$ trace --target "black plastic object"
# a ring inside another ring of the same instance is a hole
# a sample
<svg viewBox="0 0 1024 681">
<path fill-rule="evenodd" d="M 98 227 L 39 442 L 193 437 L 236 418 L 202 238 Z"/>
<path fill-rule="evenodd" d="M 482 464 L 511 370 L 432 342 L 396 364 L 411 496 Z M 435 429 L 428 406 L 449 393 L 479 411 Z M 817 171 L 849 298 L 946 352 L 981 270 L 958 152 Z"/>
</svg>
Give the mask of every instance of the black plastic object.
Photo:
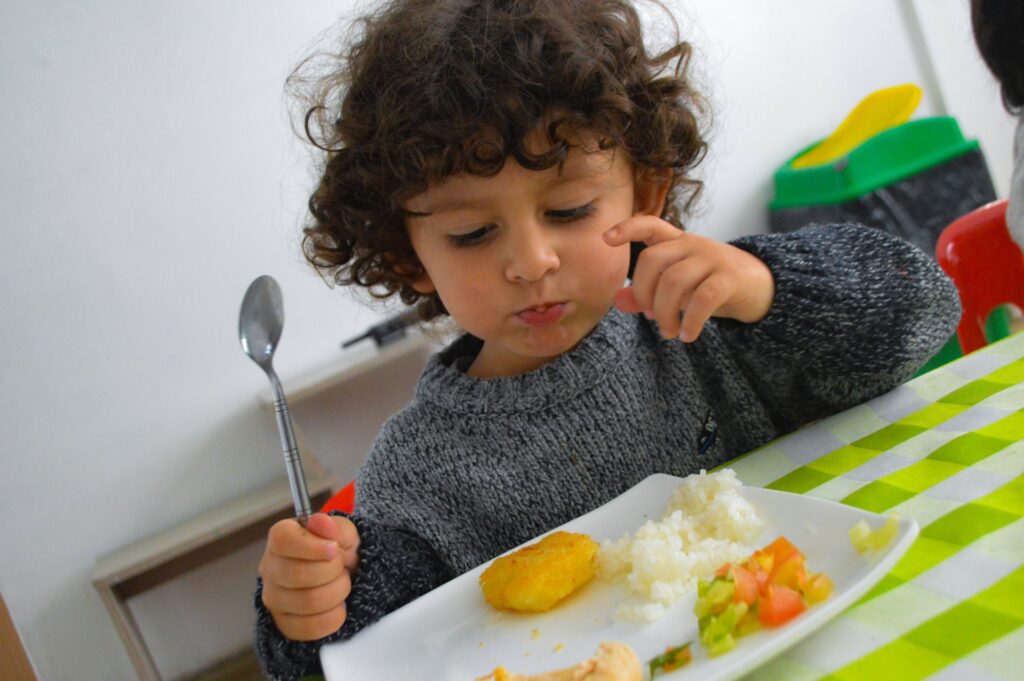
<svg viewBox="0 0 1024 681">
<path fill-rule="evenodd" d="M 406 329 L 416 323 L 418 319 L 416 311 L 412 309 L 391 317 L 382 322 L 368 328 L 366 332 L 345 341 L 341 344 L 341 348 L 347 348 L 365 339 L 373 339 L 378 347 L 386 345 L 398 340 L 406 335 Z"/>
<path fill-rule="evenodd" d="M 980 148 L 968 152 L 893 183 L 878 187 L 858 197 L 837 203 L 797 206 L 775 209 L 769 211 L 770 227 L 773 232 L 788 232 L 813 223 L 833 223 L 854 222 L 886 230 L 912 243 L 934 257 L 936 243 L 940 232 L 955 219 L 996 198 L 994 186 Z"/>
</svg>

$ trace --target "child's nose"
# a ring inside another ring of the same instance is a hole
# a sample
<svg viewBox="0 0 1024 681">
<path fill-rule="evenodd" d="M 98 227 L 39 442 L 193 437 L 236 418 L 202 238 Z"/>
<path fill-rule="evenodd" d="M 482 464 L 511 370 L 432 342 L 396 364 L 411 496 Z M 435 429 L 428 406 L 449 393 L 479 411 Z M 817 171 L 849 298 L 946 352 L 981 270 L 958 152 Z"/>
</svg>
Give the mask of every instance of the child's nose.
<svg viewBox="0 0 1024 681">
<path fill-rule="evenodd" d="M 541 226 L 531 226 L 521 230 L 512 243 L 506 270 L 507 278 L 511 281 L 525 281 L 530 282 L 537 281 L 559 268 L 559 258 L 554 244 Z"/>
</svg>

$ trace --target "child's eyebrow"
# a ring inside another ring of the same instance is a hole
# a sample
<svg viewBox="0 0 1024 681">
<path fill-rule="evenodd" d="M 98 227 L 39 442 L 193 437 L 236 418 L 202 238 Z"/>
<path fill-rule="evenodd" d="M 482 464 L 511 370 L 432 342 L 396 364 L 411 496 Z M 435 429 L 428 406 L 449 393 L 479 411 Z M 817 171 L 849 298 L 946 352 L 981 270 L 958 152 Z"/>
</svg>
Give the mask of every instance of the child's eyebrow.
<svg viewBox="0 0 1024 681">
<path fill-rule="evenodd" d="M 452 197 L 454 198 L 444 199 L 437 201 L 432 201 L 427 208 L 428 210 L 421 214 L 424 216 L 444 212 L 449 212 L 480 207 L 486 201 L 470 199 L 462 197 Z"/>
<path fill-rule="evenodd" d="M 448 198 L 442 198 L 430 202 L 425 211 L 416 213 L 411 217 L 424 217 L 444 212 L 454 212 L 460 210 L 468 210 L 484 206 L 488 203 L 488 199 L 475 199 L 462 196 L 455 196 Z M 557 185 L 562 185 L 581 181 L 600 182 L 602 177 L 587 166 L 579 167 L 566 166 L 563 170 L 549 180 L 546 184 L 548 189 Z"/>
</svg>

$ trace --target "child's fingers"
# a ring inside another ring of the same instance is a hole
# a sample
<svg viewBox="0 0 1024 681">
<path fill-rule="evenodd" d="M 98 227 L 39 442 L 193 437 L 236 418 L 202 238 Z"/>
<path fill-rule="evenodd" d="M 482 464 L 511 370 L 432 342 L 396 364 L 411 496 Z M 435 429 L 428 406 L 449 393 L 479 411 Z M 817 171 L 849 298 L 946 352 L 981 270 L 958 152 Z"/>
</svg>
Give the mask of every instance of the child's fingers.
<svg viewBox="0 0 1024 681">
<path fill-rule="evenodd" d="M 612 246 L 617 246 L 634 241 L 643 242 L 649 246 L 676 238 L 685 233 L 670 223 L 657 217 L 648 215 L 633 217 L 623 221 L 604 233 L 605 242 Z"/>
<path fill-rule="evenodd" d="M 334 539 L 325 539 L 301 527 L 295 519 L 287 519 L 275 523 L 271 528 L 268 534 L 267 551 L 281 557 L 305 560 L 330 560 L 341 554 L 341 548 Z M 335 523 L 330 523 L 333 528 Z"/>
<path fill-rule="evenodd" d="M 718 275 L 713 275 L 699 285 L 687 303 L 682 322 L 682 327 L 679 335 L 680 339 L 686 342 L 691 342 L 697 339 L 708 319 L 723 305 L 728 301 L 734 290 L 732 280 L 727 277 Z"/>
<path fill-rule="evenodd" d="M 332 610 L 347 599 L 351 590 L 351 581 L 347 570 L 342 570 L 338 577 L 326 584 L 314 587 L 292 589 L 273 584 L 264 584 L 263 599 L 268 609 L 277 614 L 312 616 Z"/>
<path fill-rule="evenodd" d="M 360 543 L 360 539 L 358 531 L 354 523 L 350 520 L 342 516 L 332 516 L 331 519 L 335 522 L 337 532 L 336 541 L 341 549 L 342 553 L 342 559 L 346 568 L 354 571 L 358 564 L 358 550 Z"/>
<path fill-rule="evenodd" d="M 700 284 L 710 276 L 714 268 L 707 259 L 689 258 L 671 266 L 662 273 L 658 281 L 651 306 L 652 311 L 662 336 L 667 339 L 678 337 L 680 330 L 680 316 L 684 303 L 688 301 Z"/>
<path fill-rule="evenodd" d="M 354 523 L 344 516 L 329 516 L 325 514 L 319 513 L 311 516 L 307 522 L 306 529 L 318 536 L 327 539 L 333 539 L 339 546 L 346 567 L 354 570 L 358 562 L 358 549 L 360 541 L 358 531 Z"/>
<path fill-rule="evenodd" d="M 615 306 L 621 311 L 628 314 L 634 314 L 642 311 L 643 309 L 639 304 L 636 299 L 633 289 L 629 287 L 620 289 L 615 295 L 614 300 Z"/>
<path fill-rule="evenodd" d="M 346 606 L 342 603 L 327 611 L 309 616 L 271 613 L 275 624 L 280 632 L 288 639 L 298 641 L 315 641 L 335 632 L 344 624 L 347 616 Z"/>
<path fill-rule="evenodd" d="M 331 516 L 330 519 L 335 524 L 335 533 L 334 538 L 341 548 L 347 550 L 357 549 L 359 545 L 359 535 L 355 524 L 348 518 L 341 516 Z"/>
<path fill-rule="evenodd" d="M 286 558 L 270 553 L 266 553 L 260 563 L 259 572 L 264 582 L 291 589 L 310 588 L 326 585 L 337 579 L 347 568 L 342 559 L 338 558 L 329 561 L 321 560 L 302 560 L 291 558 Z"/>
<path fill-rule="evenodd" d="M 660 284 L 664 272 L 678 263 L 689 259 L 691 255 L 688 251 L 687 242 L 682 239 L 676 239 L 669 242 L 665 242 L 646 249 L 641 253 L 633 272 L 631 283 L 637 303 L 646 311 L 652 311 L 655 293 Z"/>
<path fill-rule="evenodd" d="M 324 539 L 328 539 L 337 540 L 337 526 L 333 521 L 332 517 L 324 513 L 316 513 L 307 518 L 306 530 Z"/>
</svg>

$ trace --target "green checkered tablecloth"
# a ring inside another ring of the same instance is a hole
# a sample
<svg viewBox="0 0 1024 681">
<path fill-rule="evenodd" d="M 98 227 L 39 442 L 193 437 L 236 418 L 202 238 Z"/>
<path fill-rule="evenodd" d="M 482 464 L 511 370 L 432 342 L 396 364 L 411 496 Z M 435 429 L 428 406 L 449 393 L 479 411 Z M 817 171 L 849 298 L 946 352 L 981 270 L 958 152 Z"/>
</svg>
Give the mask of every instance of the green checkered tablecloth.
<svg viewBox="0 0 1024 681">
<path fill-rule="evenodd" d="M 833 500 L 875 512 L 916 519 L 922 529 L 918 539 L 890 573 L 860 601 L 809 638 L 745 678 L 760 681 L 824 679 L 828 681 L 881 680 L 1024 680 L 1024 415 L 1024 334 L 1018 334 L 910 381 L 889 394 L 790 434 L 728 464 L 745 483 Z"/>
</svg>

